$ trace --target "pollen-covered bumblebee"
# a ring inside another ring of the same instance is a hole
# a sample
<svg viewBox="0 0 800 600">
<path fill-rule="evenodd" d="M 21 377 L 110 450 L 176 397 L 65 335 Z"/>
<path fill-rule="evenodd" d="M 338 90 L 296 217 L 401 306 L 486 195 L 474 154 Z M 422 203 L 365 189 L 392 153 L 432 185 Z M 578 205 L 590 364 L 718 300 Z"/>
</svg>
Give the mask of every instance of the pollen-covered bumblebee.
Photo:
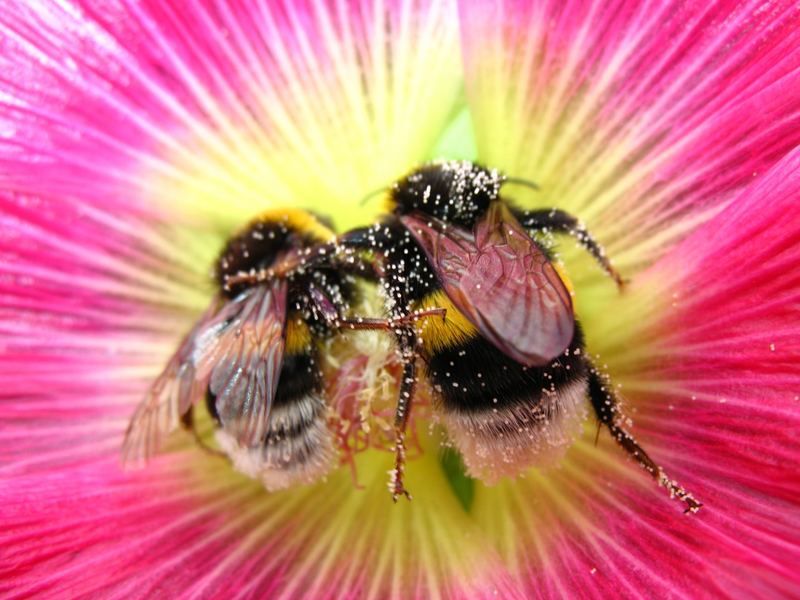
<svg viewBox="0 0 800 600">
<path fill-rule="evenodd" d="M 357 289 L 350 271 L 360 271 L 358 264 L 339 265 L 314 259 L 313 250 L 331 241 L 335 234 L 312 215 L 300 210 L 286 209 L 264 213 L 227 242 L 216 264 L 215 275 L 218 292 L 205 313 L 185 338 L 134 414 L 123 445 L 123 462 L 130 463 L 149 459 L 165 436 L 181 424 L 191 429 L 194 406 L 205 398 L 209 410 L 219 427 L 217 441 L 238 469 L 262 480 L 267 489 L 279 489 L 297 482 L 312 482 L 331 468 L 335 454 L 332 433 L 328 430 L 320 356 L 324 340 L 335 333 L 324 317 L 315 310 L 310 290 L 341 309 L 353 301 Z"/>
<path fill-rule="evenodd" d="M 395 498 L 403 492 L 402 435 L 414 391 L 417 357 L 421 358 L 450 436 L 464 458 L 469 474 L 488 481 L 517 473 L 566 447 L 580 428 L 587 394 L 596 415 L 620 445 L 662 485 L 694 511 L 702 505 L 663 472 L 623 427 L 623 417 L 612 391 L 588 360 L 581 328 L 574 316 L 569 282 L 550 259 L 548 251 L 531 237 L 536 230 L 573 234 L 620 286 L 623 282 L 591 235 L 571 215 L 556 209 L 523 212 L 500 195 L 505 176 L 470 162 L 444 162 L 425 165 L 393 185 L 389 194 L 390 212 L 376 225 L 351 231 L 338 238 L 346 252 L 369 251 L 380 266 L 390 314 L 396 320 L 418 311 L 442 308 L 447 312 L 444 320 L 428 319 L 397 330 L 397 339 L 406 360 L 396 418 L 398 455 L 393 487 Z"/>
</svg>

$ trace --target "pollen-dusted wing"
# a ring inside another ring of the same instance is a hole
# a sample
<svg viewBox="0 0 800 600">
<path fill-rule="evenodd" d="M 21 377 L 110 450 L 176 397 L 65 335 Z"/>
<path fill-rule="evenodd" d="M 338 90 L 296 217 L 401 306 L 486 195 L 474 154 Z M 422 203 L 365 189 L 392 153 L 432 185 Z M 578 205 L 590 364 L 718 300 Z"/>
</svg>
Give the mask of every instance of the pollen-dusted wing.
<svg viewBox="0 0 800 600">
<path fill-rule="evenodd" d="M 222 426 L 245 448 L 261 445 L 266 434 L 269 411 L 276 392 L 283 359 L 287 296 L 287 284 L 285 279 L 276 279 L 248 289 L 223 307 L 212 322 L 210 332 L 216 339 L 211 351 L 198 358 L 198 370 L 204 372 L 210 369 L 208 388 L 215 399 L 215 407 Z"/>
<path fill-rule="evenodd" d="M 414 214 L 402 216 L 401 220 L 424 250 L 451 301 L 478 329 L 482 334 L 507 355 L 528 366 L 542 366 L 559 355 L 568 347 L 574 332 L 574 317 L 570 293 L 545 254 L 529 236 L 502 202 L 493 202 L 484 217 L 475 226 L 473 231 L 444 223 L 434 218 Z"/>
<path fill-rule="evenodd" d="M 139 465 L 150 459 L 158 450 L 164 438 L 178 427 L 182 416 L 205 395 L 206 381 L 197 372 L 196 356 L 203 354 L 203 344 L 214 343 L 208 336 L 203 336 L 217 312 L 221 302 L 220 297 L 215 297 L 206 311 L 184 338 L 163 371 L 153 383 L 130 421 L 122 447 L 122 461 L 124 465 L 133 466 Z"/>
<path fill-rule="evenodd" d="M 248 447 L 258 445 L 265 436 L 269 410 L 276 390 L 283 357 L 287 286 L 284 280 L 276 280 L 246 290 L 220 307 L 222 300 L 216 297 L 210 307 L 184 339 L 137 409 L 127 430 L 122 449 L 122 464 L 132 466 L 144 463 L 156 453 L 165 437 L 179 426 L 181 417 L 210 390 L 215 397 L 215 408 L 223 426 L 241 444 Z"/>
</svg>

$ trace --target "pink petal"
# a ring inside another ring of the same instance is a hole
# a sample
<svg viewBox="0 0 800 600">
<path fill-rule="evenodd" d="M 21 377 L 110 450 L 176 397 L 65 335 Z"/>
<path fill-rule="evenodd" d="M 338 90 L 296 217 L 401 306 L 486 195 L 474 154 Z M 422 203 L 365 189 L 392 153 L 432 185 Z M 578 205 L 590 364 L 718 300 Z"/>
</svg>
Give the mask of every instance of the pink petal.
<svg viewBox="0 0 800 600">
<path fill-rule="evenodd" d="M 349 209 L 369 192 L 388 184 L 426 156 L 450 118 L 461 87 L 457 33 L 451 5 L 391 2 L 384 6 L 365 1 L 347 6 L 277 0 L 191 3 L 77 0 L 63 3 L 10 3 L 0 17 L 0 125 L 2 182 L 20 192 L 79 197 L 99 203 L 112 199 L 123 206 L 145 202 L 207 227 L 237 227 L 263 207 L 282 203 L 315 206 L 347 222 L 357 221 Z"/>
<path fill-rule="evenodd" d="M 449 7 L 404 4 L 329 12 L 317 5 L 301 7 L 293 3 L 173 6 L 158 3 L 82 3 L 8 5 L 0 17 L 2 73 L 0 77 L 0 175 L 2 218 L 0 241 L 1 330 L 0 394 L 5 416 L 0 434 L 0 504 L 2 512 L 0 595 L 58 597 L 242 596 L 296 595 L 302 589 L 316 597 L 385 596 L 413 589 L 459 596 L 518 596 L 496 553 L 486 554 L 433 461 L 434 477 L 420 477 L 420 506 L 436 506 L 437 512 L 401 509 L 384 518 L 389 453 L 377 454 L 362 465 L 364 492 L 355 491 L 348 470 L 340 470 L 328 484 L 272 495 L 195 450 L 179 451 L 188 441 L 177 434 L 174 448 L 144 472 L 123 473 L 117 455 L 128 417 L 181 335 L 212 293 L 206 270 L 229 224 L 238 224 L 265 203 L 309 198 L 330 211 L 340 202 L 349 205 L 425 156 L 449 116 L 459 87 L 457 40 Z M 374 72 L 364 83 L 357 75 L 365 64 Z"/>
<path fill-rule="evenodd" d="M 318 486 L 269 495 L 176 439 L 174 450 L 141 473 L 121 473 L 116 457 L 128 416 L 180 335 L 207 301 L 206 269 L 226 229 L 273 199 L 343 207 L 426 155 L 459 93 L 449 4 L 426 6 L 399 3 L 344 16 L 290 3 L 176 5 L 86 2 L 5 6 L 0 19 L 0 334 L 0 398 L 4 413 L 0 437 L 0 595 L 17 597 L 314 596 L 572 597 L 577 596 L 791 596 L 798 588 L 797 399 L 797 154 L 765 173 L 798 140 L 789 120 L 795 116 L 796 16 L 775 5 L 745 21 L 708 11 L 671 53 L 660 51 L 674 33 L 669 4 L 651 17 L 632 8 L 615 20 L 599 5 L 567 9 L 546 39 L 571 68 L 542 71 L 557 82 L 551 104 L 537 105 L 550 119 L 533 118 L 523 96 L 493 126 L 538 144 L 521 146 L 512 135 L 502 155 L 487 141 L 477 80 L 476 19 L 464 13 L 465 42 L 482 152 L 513 173 L 555 183 L 541 200 L 571 207 L 612 234 L 629 264 L 649 261 L 731 199 L 730 207 L 636 280 L 624 299 L 583 313 L 592 345 L 623 384 L 640 440 L 669 471 L 707 504 L 698 516 L 686 517 L 606 437 L 594 448 L 592 427 L 561 468 L 493 488 L 479 487 L 473 512 L 464 514 L 447 486 L 432 446 L 410 471 L 414 504 L 388 507 L 384 479 L 392 457 L 376 452 L 357 457 L 362 490 L 355 490 L 345 469 Z M 571 82 L 598 82 L 613 102 L 579 94 L 568 113 L 576 131 L 559 130 L 560 101 L 572 96 Z M 744 55 L 714 51 L 716 41 L 733 36 L 743 42 Z M 367 103 L 359 90 L 361 64 L 372 66 Z M 651 138 L 655 140 L 627 172 L 625 158 Z M 528 135 L 525 123 L 548 123 L 549 136 Z M 736 196 L 754 167 L 760 170 L 755 184 Z M 768 109 L 761 123 L 746 112 L 754 106 Z M 503 71 L 494 71 L 498 90 L 508 89 Z M 674 17 L 693 23 L 691 6 Z M 517 39 L 504 26 L 496 40 Z M 663 71 L 664 89 L 648 85 Z M 638 80 L 614 76 L 622 66 Z M 701 73 L 689 86 L 679 75 Z M 587 44 L 576 33 L 599 36 Z"/>
<path fill-rule="evenodd" d="M 800 475 L 794 467 L 800 447 L 795 431 L 800 423 L 800 323 L 795 316 L 800 297 L 800 209 L 800 150 L 793 151 L 762 179 L 752 185 L 715 219 L 668 254 L 651 274 L 674 290 L 672 304 L 660 326 L 662 333 L 655 349 L 651 377 L 668 380 L 681 395 L 690 397 L 686 418 L 679 414 L 675 428 L 685 441 L 691 464 L 699 458 L 694 445 L 703 443 L 713 452 L 705 460 L 723 472 L 739 472 L 749 487 L 774 500 L 796 501 L 800 490 Z M 651 418 L 667 420 L 669 407 L 660 402 Z M 659 364 L 657 356 L 669 355 L 669 360 Z"/>
<path fill-rule="evenodd" d="M 537 205 L 567 207 L 589 223 L 625 271 L 647 263 L 719 209 L 755 177 L 761 175 L 800 142 L 800 16 L 795 1 L 761 2 L 639 2 L 545 1 L 509 0 L 498 3 L 462 2 L 460 8 L 469 100 L 472 108 L 481 159 L 516 176 L 529 178 L 541 184 L 542 193 L 526 196 L 523 189 L 508 187 L 508 192 Z"/>
<path fill-rule="evenodd" d="M 474 516 L 512 564 L 517 563 L 527 578 L 530 594 L 546 597 L 791 597 L 800 587 L 800 577 L 795 566 L 800 558 L 800 476 L 796 467 L 800 456 L 800 327 L 796 309 L 800 300 L 800 202 L 800 150 L 795 150 L 735 198 L 734 202 L 638 278 L 619 305 L 606 307 L 608 329 L 628 328 L 627 348 L 604 347 L 602 337 L 588 347 L 611 365 L 624 396 L 636 438 L 659 464 L 705 504 L 697 515 L 682 515 L 683 506 L 669 497 L 601 431 L 598 447 L 594 446 L 595 427 L 590 423 L 583 440 L 572 449 L 563 467 L 493 489 L 479 489 Z"/>
</svg>

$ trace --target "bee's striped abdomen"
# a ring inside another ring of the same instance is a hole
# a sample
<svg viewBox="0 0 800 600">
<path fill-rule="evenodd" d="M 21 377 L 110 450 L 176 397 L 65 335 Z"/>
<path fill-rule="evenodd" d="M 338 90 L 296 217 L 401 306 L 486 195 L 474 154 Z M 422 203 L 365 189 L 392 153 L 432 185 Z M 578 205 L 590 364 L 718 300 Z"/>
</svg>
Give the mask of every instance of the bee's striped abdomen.
<svg viewBox="0 0 800 600">
<path fill-rule="evenodd" d="M 330 470 L 334 462 L 335 452 L 332 435 L 328 428 L 325 402 L 322 393 L 322 379 L 316 352 L 313 348 L 309 352 L 285 355 L 276 394 L 269 414 L 267 432 L 262 444 L 253 448 L 238 447 L 232 437 L 223 430 L 217 431 L 217 440 L 233 461 L 237 469 L 252 477 L 260 479 L 268 490 L 282 489 L 298 483 L 311 483 Z"/>
<path fill-rule="evenodd" d="M 564 354 L 544 367 L 527 367 L 507 356 L 484 338 L 474 336 L 464 343 L 441 350 L 428 357 L 427 374 L 436 391 L 450 437 L 461 453 L 470 474 L 491 483 L 503 476 L 514 476 L 527 467 L 549 462 L 558 457 L 574 440 L 585 417 L 587 378 L 586 366 L 582 356 L 583 341 L 581 329 L 577 326 L 571 345 Z"/>
</svg>

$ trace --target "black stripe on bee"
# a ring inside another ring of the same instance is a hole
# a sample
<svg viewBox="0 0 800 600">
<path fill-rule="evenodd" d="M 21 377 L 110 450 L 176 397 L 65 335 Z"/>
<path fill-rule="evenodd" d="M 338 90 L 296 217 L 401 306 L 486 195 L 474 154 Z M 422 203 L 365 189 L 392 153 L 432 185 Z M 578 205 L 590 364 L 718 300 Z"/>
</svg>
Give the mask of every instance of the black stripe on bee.
<svg viewBox="0 0 800 600">
<path fill-rule="evenodd" d="M 571 344 L 562 355 L 553 359 L 549 365 L 542 367 L 527 367 L 509 357 L 480 335 L 473 336 L 465 343 L 439 350 L 427 358 L 426 373 L 441 398 L 442 408 L 449 411 L 476 412 L 507 408 L 521 402 L 528 404 L 533 403 L 543 394 L 555 392 L 559 387 L 585 379 L 587 370 L 583 354 L 583 334 L 580 327 L 576 326 Z"/>
</svg>

